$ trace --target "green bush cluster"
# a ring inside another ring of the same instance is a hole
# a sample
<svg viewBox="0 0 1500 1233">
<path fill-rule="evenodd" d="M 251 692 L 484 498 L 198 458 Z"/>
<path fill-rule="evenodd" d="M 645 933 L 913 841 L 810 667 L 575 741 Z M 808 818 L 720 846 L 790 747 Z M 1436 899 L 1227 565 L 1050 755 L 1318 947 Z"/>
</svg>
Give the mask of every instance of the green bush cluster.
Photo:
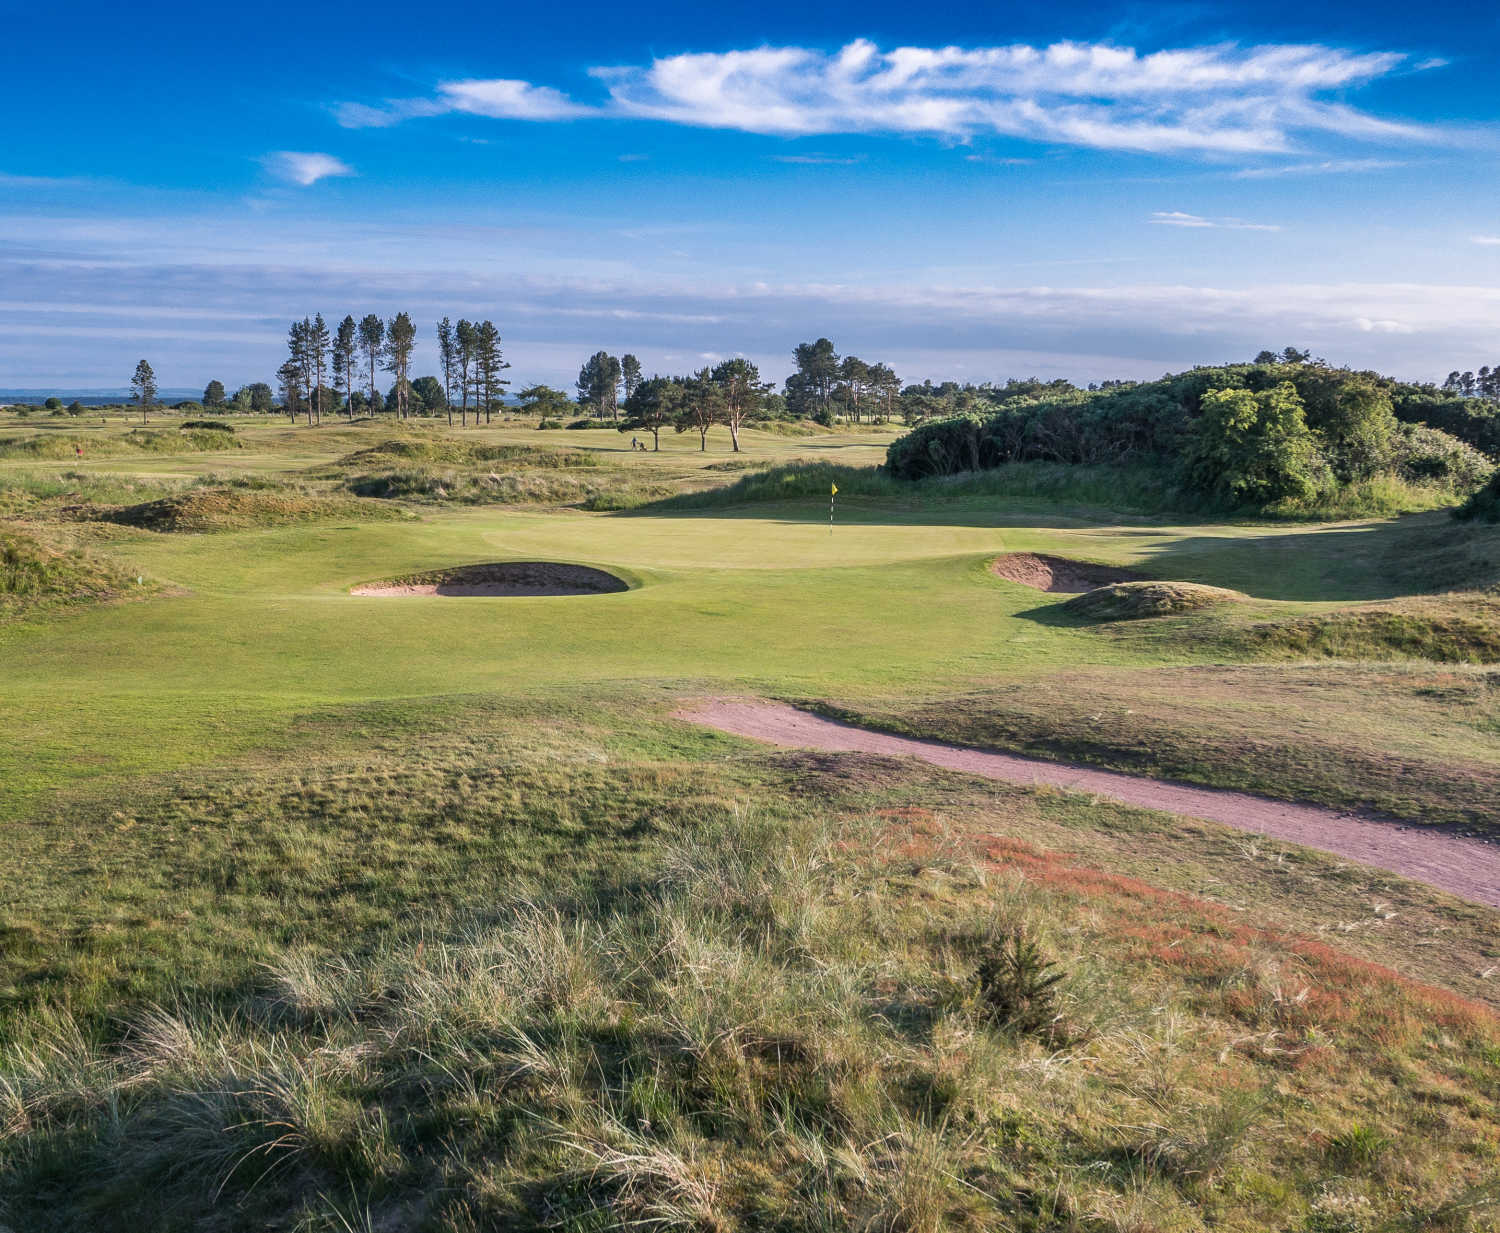
<svg viewBox="0 0 1500 1233">
<path fill-rule="evenodd" d="M 1404 386 L 1374 374 L 1303 362 L 1274 362 L 1200 368 L 1147 383 L 1121 384 L 1090 391 L 1050 388 L 1013 394 L 997 389 L 987 412 L 972 411 L 924 423 L 889 446 L 886 469 L 896 478 L 910 480 L 990 469 L 1009 463 L 1035 461 L 1088 466 L 1146 464 L 1173 472 L 1185 496 L 1214 507 L 1294 510 L 1328 506 L 1353 487 L 1388 477 L 1402 484 L 1459 493 L 1470 491 L 1493 465 L 1483 450 L 1500 448 L 1500 432 L 1487 432 L 1494 417 L 1449 406 L 1453 399 L 1427 387 Z M 1462 434 L 1445 431 L 1447 425 L 1463 427 Z"/>
</svg>

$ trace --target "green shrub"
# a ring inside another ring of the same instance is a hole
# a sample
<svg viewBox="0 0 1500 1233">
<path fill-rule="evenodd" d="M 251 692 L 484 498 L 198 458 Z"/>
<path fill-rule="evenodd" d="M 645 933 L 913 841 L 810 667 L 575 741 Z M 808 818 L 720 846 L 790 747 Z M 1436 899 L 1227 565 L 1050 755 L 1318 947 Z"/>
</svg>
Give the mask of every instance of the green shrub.
<svg viewBox="0 0 1500 1233">
<path fill-rule="evenodd" d="M 232 425 L 218 420 L 186 420 L 179 426 L 180 430 L 200 430 L 232 434 L 236 431 Z"/>
<path fill-rule="evenodd" d="M 1038 942 L 1023 928 L 1015 928 L 990 943 L 975 969 L 979 998 L 997 1024 L 1022 1033 L 1033 1034 L 1049 1029 L 1056 1023 L 1058 1016 L 1056 987 L 1067 975 L 1053 961 L 1045 957 Z"/>
<path fill-rule="evenodd" d="M 1243 389 L 1209 390 L 1202 400 L 1202 412 L 1191 435 L 1183 466 L 1190 485 L 1199 491 L 1221 497 L 1227 505 L 1265 505 L 1282 500 L 1308 500 L 1332 486 L 1328 465 L 1306 423 L 1303 406 L 1294 386 L 1289 381 L 1259 394 Z"/>
<path fill-rule="evenodd" d="M 1489 481 L 1453 512 L 1455 518 L 1466 521 L 1477 521 L 1489 523 L 1500 522 L 1500 468 L 1491 474 Z"/>
</svg>

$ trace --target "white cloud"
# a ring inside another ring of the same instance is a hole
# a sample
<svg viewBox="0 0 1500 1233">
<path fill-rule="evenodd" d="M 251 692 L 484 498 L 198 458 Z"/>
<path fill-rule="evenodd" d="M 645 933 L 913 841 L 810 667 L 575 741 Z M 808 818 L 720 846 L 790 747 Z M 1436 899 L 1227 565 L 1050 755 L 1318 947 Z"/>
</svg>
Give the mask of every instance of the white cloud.
<svg viewBox="0 0 1500 1233">
<path fill-rule="evenodd" d="M 1407 166 L 1404 161 L 1378 158 L 1361 158 L 1357 159 L 1340 159 L 1293 163 L 1270 167 L 1246 168 L 1233 173 L 1235 178 L 1246 179 L 1269 178 L 1291 175 L 1348 174 L 1392 169 Z"/>
<path fill-rule="evenodd" d="M 1235 218 L 1225 218 L 1213 219 L 1178 211 L 1157 211 L 1152 213 L 1148 221 L 1153 224 L 1195 229 L 1217 229 L 1277 232 L 1283 228 L 1277 224 L 1254 223 Z"/>
<path fill-rule="evenodd" d="M 1416 327 L 1397 320 L 1387 319 L 1374 320 L 1363 316 L 1355 318 L 1355 325 L 1364 333 L 1413 334 Z"/>
<path fill-rule="evenodd" d="M 1475 235 L 1470 237 L 1472 243 L 1484 246 L 1500 246 L 1500 235 Z"/>
<path fill-rule="evenodd" d="M 345 128 L 388 127 L 408 118 L 459 112 L 491 118 L 554 121 L 596 114 L 598 109 L 576 103 L 559 90 L 514 79 L 464 79 L 438 83 L 436 97 L 431 99 L 393 99 L 378 107 L 354 102 L 340 104 L 334 109 L 338 122 Z"/>
<path fill-rule="evenodd" d="M 1172 154 L 1277 154 L 1297 150 L 1301 133 L 1320 133 L 1376 142 L 1434 140 L 1440 130 L 1379 117 L 1321 96 L 1359 86 L 1411 66 L 1399 52 L 1361 53 L 1319 45 L 1209 46 L 1141 54 L 1131 48 L 1079 42 L 971 48 L 880 47 L 861 38 L 832 53 L 807 48 L 773 47 L 667 56 L 643 65 L 592 69 L 609 93 L 603 106 L 582 105 L 553 88 L 507 79 L 441 82 L 433 98 L 389 101 L 379 108 L 352 102 L 336 109 L 341 123 L 351 127 L 392 124 L 406 117 L 457 112 L 540 121 L 611 114 L 781 136 L 868 132 L 935 135 L 958 140 L 989 134 L 1055 144 Z"/>
<path fill-rule="evenodd" d="M 863 160 L 857 157 L 844 157 L 816 154 L 806 154 L 804 155 L 780 155 L 772 156 L 772 161 L 788 164 L 801 165 L 839 165 L 843 166 L 854 165 Z"/>
<path fill-rule="evenodd" d="M 304 186 L 309 186 L 324 178 L 355 175 L 354 170 L 340 159 L 326 153 L 308 152 L 278 151 L 268 155 L 261 161 L 268 171 L 279 178 Z"/>
</svg>

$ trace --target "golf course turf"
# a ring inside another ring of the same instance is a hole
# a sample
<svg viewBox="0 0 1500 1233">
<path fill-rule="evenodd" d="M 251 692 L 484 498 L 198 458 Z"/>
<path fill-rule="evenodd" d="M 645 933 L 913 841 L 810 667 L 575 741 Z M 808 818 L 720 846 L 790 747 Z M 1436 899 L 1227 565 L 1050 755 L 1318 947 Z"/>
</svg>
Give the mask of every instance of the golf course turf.
<svg viewBox="0 0 1500 1233">
<path fill-rule="evenodd" d="M 742 434 L 743 456 L 687 433 L 644 455 L 615 431 L 330 422 L 315 430 L 247 417 L 226 448 L 170 451 L 119 423 L 83 430 L 85 460 L 50 461 L 41 445 L 0 457 L 0 502 L 19 563 L 0 605 L 0 813 L 9 852 L 0 870 L 0 1223 L 19 1229 L 865 1228 L 1483 1230 L 1500 1209 L 1500 912 L 1365 864 L 1069 791 L 995 783 L 870 753 L 773 749 L 673 717 L 693 698 L 774 699 L 891 732 L 1373 813 L 1484 843 L 1500 839 L 1500 681 L 1494 653 L 1500 529 L 1431 513 L 1336 524 L 1171 521 L 1046 488 L 1022 467 L 965 485 L 852 483 L 804 497 L 799 477 L 873 468 L 896 430 Z M 993 563 L 1008 555 L 1239 593 L 1239 600 L 1126 620 L 1080 614 L 1043 577 L 1001 577 Z M 40 435 L 0 417 L 0 442 Z"/>
</svg>

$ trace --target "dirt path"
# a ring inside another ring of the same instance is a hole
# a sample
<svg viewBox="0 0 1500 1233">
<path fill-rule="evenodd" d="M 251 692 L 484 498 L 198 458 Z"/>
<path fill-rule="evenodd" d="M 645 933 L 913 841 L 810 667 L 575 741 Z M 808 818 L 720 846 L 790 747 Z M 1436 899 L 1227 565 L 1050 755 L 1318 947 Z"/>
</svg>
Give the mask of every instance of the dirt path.
<svg viewBox="0 0 1500 1233">
<path fill-rule="evenodd" d="M 881 733 L 817 716 L 780 703 L 709 698 L 678 711 L 677 717 L 741 736 L 781 746 L 914 757 L 945 768 L 1018 784 L 1046 784 L 1114 799 L 1131 805 L 1214 821 L 1237 829 L 1275 837 L 1403 875 L 1476 902 L 1500 909 L 1500 844 L 1438 830 L 1370 819 L 1317 806 L 1291 803 L 1238 792 L 1149 779 L 1128 774 Z"/>
</svg>

